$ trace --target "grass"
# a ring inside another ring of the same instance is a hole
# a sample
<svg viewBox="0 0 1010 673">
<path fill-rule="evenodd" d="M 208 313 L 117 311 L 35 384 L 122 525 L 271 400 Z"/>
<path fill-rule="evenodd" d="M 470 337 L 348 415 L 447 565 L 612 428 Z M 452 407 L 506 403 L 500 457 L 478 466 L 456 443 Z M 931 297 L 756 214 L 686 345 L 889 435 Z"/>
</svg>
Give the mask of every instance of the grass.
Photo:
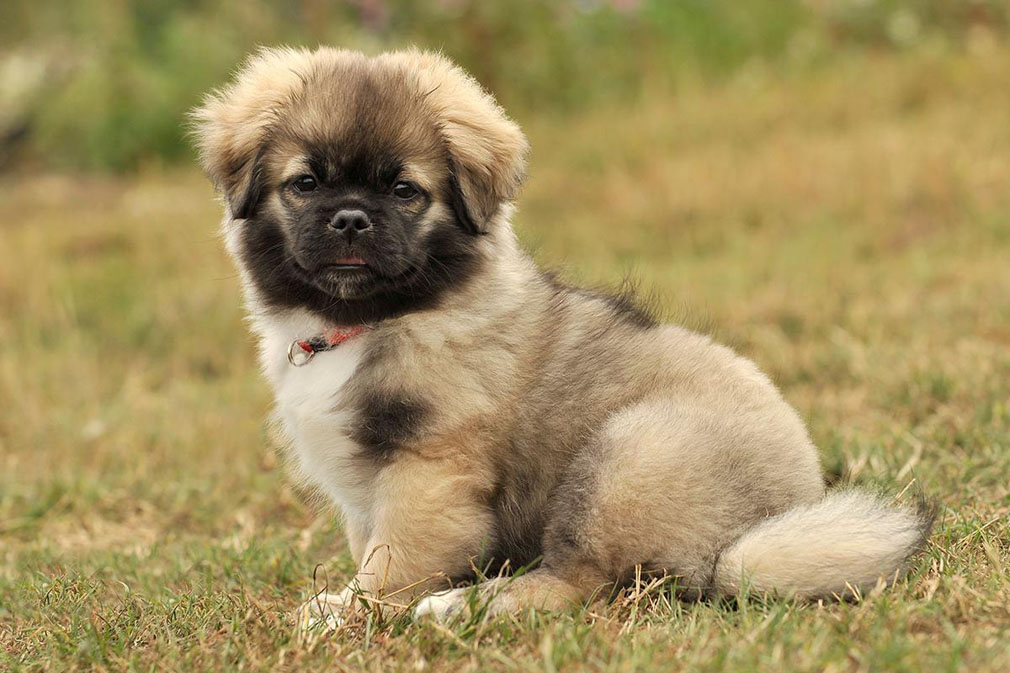
<svg viewBox="0 0 1010 673">
<path fill-rule="evenodd" d="M 334 638 L 296 638 L 294 608 L 311 592 L 317 563 L 334 583 L 353 572 L 337 522 L 309 496 L 292 490 L 263 424 L 270 404 L 239 309 L 238 283 L 214 232 L 219 212 L 210 189 L 196 173 L 148 173 L 121 179 L 24 174 L 0 184 L 0 670 L 245 670 L 632 671 L 1004 671 L 1010 669 L 1010 140 L 1007 48 L 988 44 L 960 55 L 846 55 L 816 73 L 786 74 L 751 68 L 717 87 L 685 86 L 676 97 L 646 97 L 634 109 L 597 107 L 574 115 L 523 118 L 536 150 L 517 222 L 522 236 L 540 259 L 587 283 L 613 283 L 632 273 L 670 318 L 710 332 L 760 362 L 807 419 L 831 477 L 898 491 L 921 488 L 944 505 L 934 539 L 905 581 L 854 604 L 812 605 L 749 598 L 736 604 L 677 604 L 662 587 L 632 591 L 612 604 L 563 615 L 528 615 L 450 628 L 368 619 Z"/>
</svg>

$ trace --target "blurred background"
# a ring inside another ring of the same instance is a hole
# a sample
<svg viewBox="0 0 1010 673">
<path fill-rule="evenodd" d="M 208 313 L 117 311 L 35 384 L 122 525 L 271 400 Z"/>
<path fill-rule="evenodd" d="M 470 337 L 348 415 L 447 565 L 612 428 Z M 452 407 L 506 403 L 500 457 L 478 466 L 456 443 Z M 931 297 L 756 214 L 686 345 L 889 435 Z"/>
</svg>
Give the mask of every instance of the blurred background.
<svg viewBox="0 0 1010 673">
<path fill-rule="evenodd" d="M 519 236 L 539 261 L 577 282 L 611 286 L 631 278 L 665 318 L 712 334 L 758 362 L 807 420 L 831 481 L 878 485 L 890 493 L 928 492 L 945 506 L 937 534 L 910 580 L 877 602 L 806 611 L 785 602 L 736 612 L 706 606 L 658 608 L 629 640 L 620 603 L 585 629 L 578 616 L 552 619 L 528 629 L 386 638 L 356 650 L 360 667 L 376 671 L 397 660 L 407 670 L 563 670 L 565 662 L 592 670 L 762 670 L 1010 670 L 1010 479 L 1010 1 L 1006 0 L 354 0 L 0 0 L 0 670 L 186 669 L 302 670 L 346 656 L 339 641 L 305 649 L 295 642 L 289 616 L 310 589 L 317 562 L 335 579 L 353 574 L 337 520 L 289 480 L 267 422 L 271 400 L 242 317 L 238 279 L 217 238 L 220 207 L 187 139 L 186 113 L 259 45 L 340 45 L 372 52 L 411 45 L 439 49 L 472 71 L 526 130 L 534 148 L 516 219 Z"/>
<path fill-rule="evenodd" d="M 986 48 L 1003 36 L 1010 19 L 1010 5 L 1004 0 L 517 0 L 511 2 L 374 0 L 221 1 L 217 0 L 6 0 L 0 12 L 0 151 L 7 169 L 21 165 L 125 172 L 146 164 L 187 163 L 193 159 L 180 122 L 207 89 L 221 84 L 249 52 L 261 44 L 334 44 L 373 50 L 413 44 L 440 50 L 466 67 L 517 116 L 563 114 L 598 104 L 628 104 L 647 92 L 675 93 L 686 80 L 716 81 L 761 67 L 792 74 L 828 66 L 840 52 L 895 53 L 911 50 L 950 53 Z"/>
</svg>

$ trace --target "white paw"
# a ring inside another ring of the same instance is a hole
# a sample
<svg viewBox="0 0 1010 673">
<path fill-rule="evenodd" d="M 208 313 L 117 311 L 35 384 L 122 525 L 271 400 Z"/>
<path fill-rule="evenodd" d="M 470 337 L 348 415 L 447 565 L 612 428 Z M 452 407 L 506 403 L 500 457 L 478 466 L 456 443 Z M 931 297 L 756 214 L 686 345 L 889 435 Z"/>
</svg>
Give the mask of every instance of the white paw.
<svg viewBox="0 0 1010 673">
<path fill-rule="evenodd" d="M 415 620 L 427 618 L 432 618 L 438 622 L 443 623 L 461 612 L 466 603 L 466 588 L 458 588 L 431 594 L 420 600 L 414 608 L 413 615 Z"/>
<path fill-rule="evenodd" d="M 300 607 L 297 616 L 297 627 L 300 632 L 320 632 L 337 630 L 345 621 L 345 613 L 353 606 L 354 593 L 348 588 L 336 594 L 324 593 L 313 596 Z"/>
</svg>

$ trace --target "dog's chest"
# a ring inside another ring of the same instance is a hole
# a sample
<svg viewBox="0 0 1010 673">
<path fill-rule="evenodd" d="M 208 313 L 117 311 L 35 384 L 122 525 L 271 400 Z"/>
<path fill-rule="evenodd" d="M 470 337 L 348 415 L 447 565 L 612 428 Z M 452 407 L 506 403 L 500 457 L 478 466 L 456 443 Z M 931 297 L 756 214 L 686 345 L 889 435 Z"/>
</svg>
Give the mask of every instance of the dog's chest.
<svg viewBox="0 0 1010 673">
<path fill-rule="evenodd" d="M 359 336 L 330 351 L 318 353 L 303 366 L 293 366 L 287 360 L 290 332 L 285 330 L 275 335 L 265 335 L 263 346 L 263 364 L 274 388 L 277 413 L 288 438 L 296 470 L 307 483 L 318 488 L 346 510 L 362 512 L 370 508 L 369 474 L 361 474 L 367 464 L 360 460 L 361 448 L 352 438 L 355 425 L 355 409 L 346 392 L 346 385 L 358 368 L 364 352 L 367 335 Z"/>
</svg>

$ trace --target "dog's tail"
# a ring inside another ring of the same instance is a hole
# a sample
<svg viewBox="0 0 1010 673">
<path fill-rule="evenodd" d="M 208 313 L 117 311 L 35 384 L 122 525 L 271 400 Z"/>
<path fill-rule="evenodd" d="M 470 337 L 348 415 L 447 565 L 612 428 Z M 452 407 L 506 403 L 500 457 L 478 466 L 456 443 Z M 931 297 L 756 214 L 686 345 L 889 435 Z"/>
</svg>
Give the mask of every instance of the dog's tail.
<svg viewBox="0 0 1010 673">
<path fill-rule="evenodd" d="M 936 507 L 923 501 L 917 509 L 892 505 L 872 494 L 850 490 L 831 492 L 817 503 L 795 508 L 761 522 L 747 531 L 721 553 L 715 565 L 713 587 L 717 595 L 737 595 L 742 591 L 793 596 L 798 598 L 845 597 L 874 587 L 880 580 L 893 581 L 903 573 L 910 558 L 924 546 L 935 518 Z"/>
</svg>

